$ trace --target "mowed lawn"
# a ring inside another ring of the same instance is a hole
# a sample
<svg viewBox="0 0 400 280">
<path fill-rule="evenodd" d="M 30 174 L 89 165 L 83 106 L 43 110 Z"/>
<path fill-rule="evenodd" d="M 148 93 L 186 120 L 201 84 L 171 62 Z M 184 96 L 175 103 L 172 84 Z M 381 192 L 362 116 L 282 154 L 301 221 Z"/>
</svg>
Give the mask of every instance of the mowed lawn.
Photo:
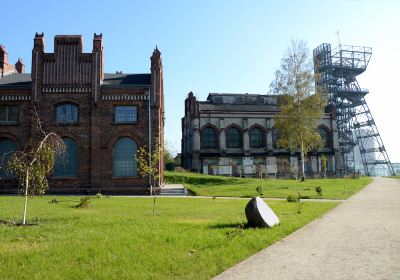
<svg viewBox="0 0 400 280">
<path fill-rule="evenodd" d="M 165 180 L 169 183 L 181 183 L 195 195 L 204 196 L 250 197 L 257 195 L 256 186 L 262 186 L 264 197 L 285 198 L 289 195 L 293 195 L 298 196 L 298 191 L 303 198 L 346 199 L 370 183 L 372 179 L 368 177 L 362 177 L 358 179 L 308 179 L 303 182 L 294 180 L 272 179 L 239 178 L 207 175 L 195 173 L 183 172 L 165 172 Z M 315 190 L 319 185 L 322 189 L 322 196 L 319 196 Z"/>
<path fill-rule="evenodd" d="M 282 224 L 271 229 L 240 229 L 246 222 L 244 208 L 248 200 L 200 198 L 157 198 L 156 216 L 152 217 L 152 199 L 126 197 L 92 198 L 92 205 L 87 208 L 74 208 L 80 197 L 58 196 L 59 203 L 49 203 L 52 196 L 29 199 L 28 222 L 34 222 L 38 225 L 24 226 L 11 226 L 0 223 L 0 279 L 208 279 L 296 230 L 334 207 L 338 203 L 328 202 L 304 202 L 298 214 L 299 204 L 282 201 L 268 201 L 270 205 L 280 218 Z M 0 220 L 21 219 L 23 197 L 1 196 L 0 201 Z"/>
</svg>

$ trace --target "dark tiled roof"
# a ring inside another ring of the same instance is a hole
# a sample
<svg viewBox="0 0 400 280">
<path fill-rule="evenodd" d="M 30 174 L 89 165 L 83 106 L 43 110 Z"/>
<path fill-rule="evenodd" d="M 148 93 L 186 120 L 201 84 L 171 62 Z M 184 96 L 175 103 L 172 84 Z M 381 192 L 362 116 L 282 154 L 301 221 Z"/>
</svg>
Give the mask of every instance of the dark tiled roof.
<svg viewBox="0 0 400 280">
<path fill-rule="evenodd" d="M 27 87 L 31 86 L 31 77 L 30 73 L 26 73 L 24 74 L 15 74 L 3 77 L 0 78 L 0 87 Z"/>
<path fill-rule="evenodd" d="M 213 111 L 234 112 L 278 112 L 279 110 L 278 106 L 264 105 L 260 105 L 238 104 L 213 104 L 206 102 L 199 102 L 199 107 L 200 113 L 201 113 L 205 111 Z"/>
<path fill-rule="evenodd" d="M 151 74 L 109 74 L 105 73 L 104 76 L 104 80 L 102 84 L 102 86 L 149 86 L 151 83 Z"/>
<path fill-rule="evenodd" d="M 151 82 L 151 74 L 110 74 L 104 73 L 104 80 L 101 86 L 149 86 Z M 0 87 L 24 87 L 31 86 L 31 73 L 26 73 L 24 74 L 15 74 L 7 76 L 0 78 Z"/>
</svg>

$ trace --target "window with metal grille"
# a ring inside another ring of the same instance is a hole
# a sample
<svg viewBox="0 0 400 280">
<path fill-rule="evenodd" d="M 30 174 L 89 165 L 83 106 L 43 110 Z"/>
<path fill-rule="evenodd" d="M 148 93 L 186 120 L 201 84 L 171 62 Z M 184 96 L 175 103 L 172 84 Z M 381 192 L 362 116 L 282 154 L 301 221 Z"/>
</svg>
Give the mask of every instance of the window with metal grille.
<svg viewBox="0 0 400 280">
<path fill-rule="evenodd" d="M 137 146 L 135 142 L 131 138 L 125 137 L 118 140 L 114 147 L 114 176 L 119 177 L 126 177 L 137 176 L 137 159 L 136 161 Z"/>
<path fill-rule="evenodd" d="M 73 104 L 63 104 L 56 107 L 56 123 L 59 124 L 73 124 L 78 123 L 78 106 Z"/>
<path fill-rule="evenodd" d="M 208 127 L 204 129 L 203 134 L 202 144 L 203 148 L 216 148 L 217 146 L 217 138 L 215 129 L 210 127 Z"/>
<path fill-rule="evenodd" d="M 259 148 L 263 147 L 263 133 L 261 129 L 257 127 L 251 129 L 250 134 L 250 147 L 253 148 Z"/>
<path fill-rule="evenodd" d="M 137 121 L 137 107 L 135 106 L 115 106 L 115 123 L 136 123 Z"/>
<path fill-rule="evenodd" d="M 15 142 L 13 140 L 9 139 L 2 139 L 0 142 L 0 179 L 6 179 L 15 178 L 14 174 L 8 172 L 6 168 L 7 164 L 11 157 L 14 151 L 16 151 L 17 146 Z"/>
<path fill-rule="evenodd" d="M 69 177 L 76 177 L 77 175 L 78 161 L 78 146 L 75 140 L 74 140 L 70 138 L 63 138 L 64 144 L 65 144 L 66 152 L 64 157 L 58 154 L 56 156 L 55 164 L 53 174 L 54 176 Z"/>
<path fill-rule="evenodd" d="M 238 129 L 234 127 L 232 127 L 228 129 L 227 138 L 227 147 L 230 148 L 240 148 L 241 146 L 241 135 Z"/>
<path fill-rule="evenodd" d="M 17 124 L 19 119 L 19 111 L 17 106 L 0 106 L 0 124 Z"/>
</svg>

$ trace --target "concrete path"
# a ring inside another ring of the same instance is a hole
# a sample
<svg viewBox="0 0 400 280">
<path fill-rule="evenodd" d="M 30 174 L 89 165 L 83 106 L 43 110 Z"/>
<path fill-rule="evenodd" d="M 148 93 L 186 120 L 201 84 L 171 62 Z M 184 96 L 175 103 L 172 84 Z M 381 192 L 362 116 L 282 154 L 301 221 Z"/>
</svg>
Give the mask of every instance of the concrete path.
<svg viewBox="0 0 400 280">
<path fill-rule="evenodd" d="M 400 179 L 376 178 L 371 184 L 341 204 L 321 218 L 316 220 L 278 242 L 231 268 L 219 275 L 214 279 L 328 279 L 400 279 Z"/>
</svg>

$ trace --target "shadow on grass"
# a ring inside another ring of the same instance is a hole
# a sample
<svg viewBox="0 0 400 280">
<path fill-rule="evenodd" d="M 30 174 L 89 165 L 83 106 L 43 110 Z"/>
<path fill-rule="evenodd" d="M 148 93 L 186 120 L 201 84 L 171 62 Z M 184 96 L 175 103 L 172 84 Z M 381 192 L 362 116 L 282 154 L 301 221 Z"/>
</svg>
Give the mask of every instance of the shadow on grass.
<svg viewBox="0 0 400 280">
<path fill-rule="evenodd" d="M 35 226 L 39 224 L 36 222 L 26 223 L 25 225 L 18 221 L 14 220 L 0 220 L 0 226 L 4 225 L 7 226 Z"/>
<path fill-rule="evenodd" d="M 232 185 L 243 184 L 243 182 L 242 182 L 236 178 L 232 178 L 213 176 L 206 176 L 208 177 L 200 176 L 187 176 L 178 174 L 174 174 L 174 176 L 172 176 L 166 175 L 165 177 L 169 184 L 170 183 L 185 183 L 194 185 L 207 186 L 213 186 L 230 184 Z"/>
<path fill-rule="evenodd" d="M 239 223 L 222 223 L 214 224 L 209 226 L 210 229 L 234 229 L 241 228 L 245 229 L 252 228 L 246 223 L 241 223 L 237 222 Z"/>
</svg>

